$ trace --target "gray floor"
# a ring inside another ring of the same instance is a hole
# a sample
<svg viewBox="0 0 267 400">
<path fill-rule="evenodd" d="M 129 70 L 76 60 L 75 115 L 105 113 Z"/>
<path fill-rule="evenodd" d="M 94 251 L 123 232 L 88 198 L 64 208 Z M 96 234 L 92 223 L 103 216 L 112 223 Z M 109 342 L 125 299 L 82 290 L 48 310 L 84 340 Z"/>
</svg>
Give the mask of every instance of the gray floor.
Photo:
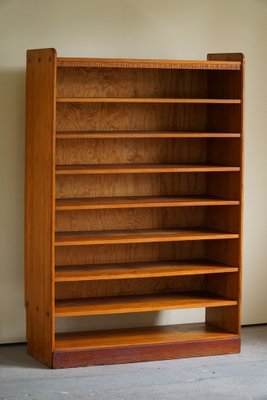
<svg viewBox="0 0 267 400">
<path fill-rule="evenodd" d="M 218 400 L 224 399 L 231 400 L 267 400 L 267 325 L 263 326 L 243 328 L 243 340 L 242 353 L 238 355 L 186 359 L 146 363 L 69 369 L 61 370 L 49 370 L 28 356 L 24 345 L 18 345 L 0 346 L 0 400 L 24 399 L 31 400 L 69 399 L 126 400 L 148 399 L 159 400 L 171 399 L 188 400 Z"/>
</svg>

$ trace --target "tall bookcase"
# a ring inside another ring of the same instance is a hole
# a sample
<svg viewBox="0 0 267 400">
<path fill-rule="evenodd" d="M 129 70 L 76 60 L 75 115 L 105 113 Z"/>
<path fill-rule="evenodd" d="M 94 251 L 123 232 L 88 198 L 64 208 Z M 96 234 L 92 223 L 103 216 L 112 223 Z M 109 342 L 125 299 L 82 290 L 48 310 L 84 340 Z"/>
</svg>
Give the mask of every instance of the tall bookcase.
<svg viewBox="0 0 267 400">
<path fill-rule="evenodd" d="M 54 48 L 27 51 L 25 249 L 25 280 L 28 353 L 52 368 L 131 362 L 240 352 L 241 263 L 243 184 L 243 106 L 244 58 L 242 54 L 209 54 L 206 61 L 138 60 L 132 59 L 58 58 Z M 147 312 L 189 308 L 205 308 L 205 322 L 179 325 L 134 327 L 125 329 L 90 330 L 79 332 L 56 332 L 55 319 L 70 317 Z"/>
</svg>

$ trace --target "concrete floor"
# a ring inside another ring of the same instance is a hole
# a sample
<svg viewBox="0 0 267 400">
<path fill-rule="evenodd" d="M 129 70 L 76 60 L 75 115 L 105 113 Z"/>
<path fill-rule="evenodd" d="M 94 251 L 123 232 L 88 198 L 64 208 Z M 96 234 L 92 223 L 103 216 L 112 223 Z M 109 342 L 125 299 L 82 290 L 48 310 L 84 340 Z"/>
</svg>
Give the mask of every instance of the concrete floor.
<svg viewBox="0 0 267 400">
<path fill-rule="evenodd" d="M 78 400 L 89 399 L 106 400 L 135 400 L 140 399 L 167 400 L 203 400 L 249 400 L 267 400 L 267 326 L 248 327 L 243 328 L 243 338 L 242 353 L 238 355 L 185 359 L 155 362 L 57 370 L 50 370 L 31 358 L 27 355 L 25 345 L 12 345 L 0 346 L 0 400 L 50 400 L 54 399 L 65 400 L 73 399 Z"/>
</svg>

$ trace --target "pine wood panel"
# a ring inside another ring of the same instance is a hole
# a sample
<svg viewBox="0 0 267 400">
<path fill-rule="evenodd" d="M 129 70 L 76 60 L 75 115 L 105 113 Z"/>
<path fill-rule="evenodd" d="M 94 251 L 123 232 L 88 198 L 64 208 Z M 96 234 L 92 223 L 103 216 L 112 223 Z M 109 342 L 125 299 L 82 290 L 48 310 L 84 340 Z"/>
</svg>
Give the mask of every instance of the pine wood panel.
<svg viewBox="0 0 267 400">
<path fill-rule="evenodd" d="M 219 198 L 212 196 L 131 196 L 126 197 L 117 197 L 79 198 L 57 199 L 56 202 L 56 211 L 84 210 L 107 209 L 136 208 L 163 207 L 177 207 L 200 206 L 215 206 L 222 205 L 226 206 L 233 205 L 239 205 L 239 200 L 230 200 Z"/>
<path fill-rule="evenodd" d="M 177 97 L 188 98 L 193 98 L 204 97 L 207 93 L 207 73 L 203 70 L 189 70 L 173 71 L 165 69 L 140 69 L 96 68 L 58 68 L 57 93 L 58 97 L 64 98 L 68 97 L 77 98 L 92 97 L 97 98 L 155 98 L 173 98 Z"/>
<path fill-rule="evenodd" d="M 240 139 L 230 139 L 226 138 L 223 140 L 215 139 L 211 139 L 207 141 L 207 162 L 211 164 L 215 163 L 224 165 L 233 166 L 240 166 L 240 143 L 241 145 Z"/>
<path fill-rule="evenodd" d="M 64 300 L 69 301 L 78 299 L 105 298 L 107 299 L 116 296 L 122 296 L 122 302 L 124 297 L 125 296 L 134 295 L 157 294 L 174 293 L 188 291 L 203 291 L 205 288 L 205 276 L 200 274 L 193 277 L 189 275 L 185 276 L 157 277 L 159 278 L 150 277 L 135 279 L 125 278 L 127 279 L 99 280 L 97 283 L 92 281 L 61 282 L 57 282 L 55 296 L 58 301 Z"/>
<path fill-rule="evenodd" d="M 199 195 L 212 195 L 218 198 L 222 198 L 234 200 L 239 199 L 240 194 L 239 179 L 239 174 L 230 172 L 226 174 L 221 172 L 217 173 L 200 173 L 142 174 L 124 174 L 82 175 L 57 175 L 56 196 L 58 199 L 63 198 L 86 198 L 132 196 L 168 196 L 172 195 L 176 196 Z"/>
<path fill-rule="evenodd" d="M 240 99 L 240 93 L 236 84 L 236 76 L 238 72 L 235 70 L 222 72 L 214 70 L 208 72 L 204 69 L 198 70 L 178 70 L 158 69 L 102 68 L 58 68 L 57 91 L 58 98 L 92 98 L 152 98 L 156 99 L 165 98 L 206 98 L 208 93 L 211 99 Z M 216 82 L 214 91 L 208 89 L 208 82 Z M 224 86 L 220 82 L 220 76 L 223 76 Z"/>
<path fill-rule="evenodd" d="M 56 368 L 93 365 L 111 364 L 157 360 L 163 360 L 176 358 L 236 353 L 240 352 L 240 340 L 239 336 L 225 331 L 208 324 L 199 323 L 189 324 L 154 327 L 100 331 L 60 333 L 56 335 L 56 349 L 53 359 L 53 367 Z"/>
<path fill-rule="evenodd" d="M 205 193 L 206 181 L 206 174 L 202 173 L 178 174 L 151 174 L 122 174 L 66 175 L 57 175 L 56 194 L 57 198 L 99 197 L 130 196 L 137 196 L 182 195 L 202 194 Z M 223 197 L 223 187 L 226 191 L 228 186 L 222 185 L 220 197 Z M 232 175 L 232 173 L 228 173 L 227 175 Z M 217 173 L 214 173 L 216 178 Z"/>
<path fill-rule="evenodd" d="M 27 52 L 26 101 L 26 121 L 25 200 L 25 299 L 27 315 L 27 332 L 28 352 L 47 365 L 52 366 L 52 353 L 54 346 L 54 275 L 53 271 L 54 261 L 54 245 L 53 241 L 54 221 L 54 210 L 53 206 L 54 190 L 54 175 L 55 129 L 55 91 L 56 69 L 56 52 L 52 49 L 45 50 L 35 50 Z"/>
<path fill-rule="evenodd" d="M 141 262 L 129 263 L 101 264 L 62 266 L 57 266 L 55 274 L 55 282 L 91 281 L 121 279 L 158 277 L 191 275 L 208 274 L 228 273 L 237 272 L 239 268 L 229 266 L 209 260 L 176 261 L 170 261 Z"/>
<path fill-rule="evenodd" d="M 203 292 L 184 292 L 183 294 L 179 293 L 180 294 L 147 295 L 99 298 L 92 299 L 62 300 L 57 300 L 55 310 L 56 317 L 75 316 L 87 315 L 116 314 L 132 312 L 141 312 L 167 310 L 186 308 L 192 308 L 230 306 L 238 304 L 235 300 L 230 300 L 214 294 Z"/>
<path fill-rule="evenodd" d="M 241 133 L 241 137 L 239 147 L 235 149 L 236 156 L 239 157 L 240 170 L 239 179 L 234 182 L 236 187 L 236 191 L 239 195 L 240 203 L 235 216 L 235 223 L 238 227 L 239 235 L 239 240 L 235 241 L 232 249 L 229 249 L 227 256 L 228 259 L 232 257 L 236 259 L 239 266 L 239 274 L 232 278 L 228 278 L 221 283 L 221 287 L 218 287 L 216 282 L 212 279 L 208 281 L 209 286 L 214 290 L 220 291 L 233 292 L 239 301 L 238 306 L 229 308 L 226 313 L 225 308 L 220 308 L 215 312 L 210 309 L 206 311 L 206 321 L 220 328 L 236 333 L 240 333 L 241 317 L 241 300 L 242 288 L 241 284 L 242 278 L 242 231 L 243 209 L 243 175 L 244 155 L 243 151 L 244 143 L 244 66 L 245 62 L 244 55 L 240 53 L 226 54 L 220 54 L 208 55 L 208 59 L 219 61 L 223 59 L 231 61 L 237 61 L 241 62 L 241 68 L 231 90 L 236 93 L 240 93 L 240 97 L 242 102 L 241 106 L 237 108 L 232 108 L 231 114 L 225 115 L 222 113 L 213 113 L 208 116 L 210 123 L 210 129 L 214 129 L 215 125 L 218 124 L 228 131 L 239 129 Z M 215 182 L 210 182 L 210 193 L 218 194 L 220 190 Z M 219 85 L 224 86 L 223 76 Z M 222 220 L 219 225 L 222 226 Z M 217 90 L 214 88 L 209 90 Z"/>
<path fill-rule="evenodd" d="M 207 97 L 211 98 L 234 99 L 241 99 L 242 95 L 240 83 L 239 78 L 240 74 L 240 70 L 230 71 L 207 71 L 207 83 L 206 81 L 207 88 Z"/>
<path fill-rule="evenodd" d="M 207 104 L 182 104 L 172 104 L 134 103 L 130 104 L 124 103 L 57 103 L 57 131 L 114 131 L 121 130 L 126 131 L 139 130 L 182 131 L 203 131 L 207 129 L 206 111 L 208 106 Z M 209 107 L 220 107 L 226 110 L 233 107 L 239 107 L 239 105 L 224 105 L 220 104 L 219 106 L 213 104 Z"/>
<path fill-rule="evenodd" d="M 216 164 L 228 166 L 240 166 L 240 141 L 231 139 L 226 140 L 212 139 L 208 140 L 202 139 L 197 139 L 193 140 L 187 139 L 166 139 L 160 141 L 156 139 L 104 139 L 100 141 L 96 139 L 86 140 L 79 139 L 68 141 L 59 141 L 57 144 L 57 153 L 56 162 L 58 166 L 63 165 L 118 164 L 140 164 L 144 163 L 149 164 L 196 163 L 201 163 Z"/>
<path fill-rule="evenodd" d="M 239 311 L 240 305 L 239 280 L 240 278 L 238 273 L 228 275 L 224 274 L 220 275 L 220 279 L 216 280 L 211 276 L 206 276 L 206 290 L 217 293 L 220 295 L 232 298 L 239 300 L 237 306 L 229 308 L 229 309 L 226 313 L 223 308 L 219 308 L 217 313 L 212 313 L 208 310 L 206 310 L 206 316 L 209 321 L 218 327 L 234 333 L 240 333 L 240 328 Z"/>
<path fill-rule="evenodd" d="M 236 211 L 236 207 L 229 207 L 220 206 L 216 207 L 210 207 L 207 209 L 204 207 L 195 207 L 173 208 L 167 207 L 153 208 L 104 209 L 94 210 L 77 210 L 66 212 L 58 211 L 56 217 L 56 232 L 73 232 L 94 231 L 96 234 L 98 231 L 135 230 L 152 229 L 185 228 L 208 226 L 217 230 L 234 233 L 239 231 L 239 217 Z"/>
<path fill-rule="evenodd" d="M 156 138 L 160 139 L 173 138 L 235 138 L 240 138 L 240 133 L 214 132 L 196 132 L 162 131 L 98 131 L 80 131 L 71 131 L 69 132 L 57 132 L 56 137 L 57 140 L 70 139 L 101 139 L 132 138 L 137 138 L 141 139 L 146 138 Z"/>
<path fill-rule="evenodd" d="M 233 273 L 235 274 L 222 274 L 218 276 L 214 277 L 215 276 L 206 276 L 206 282 L 205 286 L 207 290 L 207 291 L 216 293 L 223 296 L 238 300 L 238 279 L 239 281 L 238 273 Z"/>
<path fill-rule="evenodd" d="M 227 174 L 219 172 L 215 174 L 208 174 L 206 181 L 206 193 L 207 193 L 216 197 L 224 197 L 230 199 L 240 199 L 240 173 L 227 173 Z"/>
<path fill-rule="evenodd" d="M 189 357 L 206 356 L 240 353 L 240 337 L 229 337 L 225 339 L 222 338 L 186 341 L 177 343 L 162 343 L 146 345 L 134 345 L 126 347 L 113 347 L 101 349 L 85 350 L 75 350 L 55 351 L 53 355 L 53 368 L 79 367 L 84 366 L 113 364 L 117 364 L 133 362 L 138 362 L 164 360 Z"/>
<path fill-rule="evenodd" d="M 94 232 L 103 231 L 150 229 L 189 227 L 203 226 L 205 222 L 205 207 L 190 207 L 175 209 L 177 208 L 164 207 L 166 208 L 141 208 L 115 209 L 83 210 L 64 212 L 58 211 L 56 217 L 56 232 L 71 232 L 94 231 Z M 222 211 L 222 216 L 230 218 L 233 213 L 228 212 L 229 206 Z"/>
<path fill-rule="evenodd" d="M 241 131 L 240 120 L 240 104 L 196 104 L 192 103 L 170 104 L 137 103 L 133 104 L 121 103 L 114 104 L 110 103 L 57 103 L 57 132 L 71 132 L 76 131 L 80 132 L 97 131 L 162 131 L 203 131 L 222 133 L 237 133 Z M 208 111 L 208 123 L 207 120 L 207 109 Z"/>
<path fill-rule="evenodd" d="M 206 214 L 206 226 L 219 230 L 227 232 L 239 232 L 240 224 L 239 207 L 232 206 L 227 208 L 220 206 L 215 209 L 213 207 L 209 207 Z"/>
<path fill-rule="evenodd" d="M 241 132 L 242 128 L 241 123 L 241 115 L 242 111 L 243 103 L 238 105 L 232 104 L 225 105 L 209 104 L 207 106 L 207 112 L 206 116 L 207 120 L 207 124 L 206 129 L 210 131 L 214 131 L 229 132 L 229 133 L 234 132 Z"/>
<path fill-rule="evenodd" d="M 100 264 L 113 263 L 142 262 L 150 262 L 172 260 L 187 260 L 204 258 L 206 253 L 206 248 L 209 244 L 209 242 L 201 241 L 182 241 L 180 242 L 144 243 L 118 244 L 79 246 L 57 246 L 55 254 L 56 260 L 56 266 L 73 265 Z M 227 240 L 223 242 L 229 242 Z"/>
<path fill-rule="evenodd" d="M 61 165 L 57 166 L 56 171 L 56 175 L 65 175 L 72 174 L 70 175 L 83 174 L 108 174 L 127 173 L 125 174 L 134 173 L 180 173 L 203 172 L 239 172 L 241 167 L 233 166 L 207 165 L 203 164 L 149 164 L 137 163 L 135 164 L 106 164 L 84 165 Z"/>
<path fill-rule="evenodd" d="M 149 103 L 158 104 L 156 103 L 163 104 L 167 103 L 169 104 L 176 103 L 210 104 L 239 104 L 242 102 L 238 99 L 224 99 L 190 98 L 129 98 L 119 98 L 115 97 L 113 98 L 103 97 L 97 98 L 99 97 L 57 97 L 57 102 L 60 103 Z"/>
<path fill-rule="evenodd" d="M 198 323 L 193 323 L 189 324 L 173 325 L 168 326 L 148 327 L 128 329 L 111 330 L 101 331 L 81 332 L 59 333 L 56 336 L 56 351 L 62 350 L 95 349 L 112 347 L 129 346 L 136 345 L 183 342 L 188 341 L 217 339 L 238 337 L 238 335 L 234 335 L 208 324 Z"/>
<path fill-rule="evenodd" d="M 218 327 L 222 327 L 229 332 L 234 333 L 239 333 L 239 335 L 241 330 L 240 323 L 240 305 L 241 307 L 240 301 L 237 306 L 235 306 L 229 307 L 226 311 L 225 307 L 218 307 L 215 314 L 211 309 L 206 309 L 206 321 L 211 324 Z"/>
<path fill-rule="evenodd" d="M 223 240 L 219 242 L 215 242 L 213 241 L 208 243 L 206 247 L 206 254 L 207 258 L 214 260 L 218 262 L 239 267 L 240 263 L 239 256 L 239 250 L 240 252 L 239 245 L 239 239 L 235 239 L 237 240 Z"/>
<path fill-rule="evenodd" d="M 131 243 L 159 242 L 196 240 L 208 240 L 231 239 L 235 239 L 240 236 L 236 233 L 232 233 L 222 232 L 206 228 L 198 228 L 194 229 L 153 229 L 118 231 L 83 232 L 59 232 L 56 234 L 55 243 L 56 246 L 74 246 L 102 244 Z"/>
<path fill-rule="evenodd" d="M 197 139 L 193 140 L 183 139 L 182 140 L 176 139 L 161 140 L 153 139 L 104 139 L 100 140 L 96 139 L 86 140 L 78 139 L 80 140 L 62 141 L 57 141 L 57 148 L 56 163 L 58 166 L 63 165 L 115 164 L 156 163 L 162 164 L 169 163 L 204 163 L 207 158 L 207 144 L 205 139 Z"/>
</svg>

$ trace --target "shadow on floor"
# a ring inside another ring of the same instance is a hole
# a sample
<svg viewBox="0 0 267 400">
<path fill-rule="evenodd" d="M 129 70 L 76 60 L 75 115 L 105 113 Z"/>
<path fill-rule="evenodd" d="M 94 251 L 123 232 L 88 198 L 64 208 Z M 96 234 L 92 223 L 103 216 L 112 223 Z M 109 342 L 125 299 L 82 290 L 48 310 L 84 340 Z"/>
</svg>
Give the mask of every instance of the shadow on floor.
<svg viewBox="0 0 267 400">
<path fill-rule="evenodd" d="M 27 354 L 27 349 L 25 344 L 21 343 L 22 344 L 12 344 L 0 345 L 0 367 L 16 367 L 31 368 L 46 369 L 48 368 Z"/>
</svg>

